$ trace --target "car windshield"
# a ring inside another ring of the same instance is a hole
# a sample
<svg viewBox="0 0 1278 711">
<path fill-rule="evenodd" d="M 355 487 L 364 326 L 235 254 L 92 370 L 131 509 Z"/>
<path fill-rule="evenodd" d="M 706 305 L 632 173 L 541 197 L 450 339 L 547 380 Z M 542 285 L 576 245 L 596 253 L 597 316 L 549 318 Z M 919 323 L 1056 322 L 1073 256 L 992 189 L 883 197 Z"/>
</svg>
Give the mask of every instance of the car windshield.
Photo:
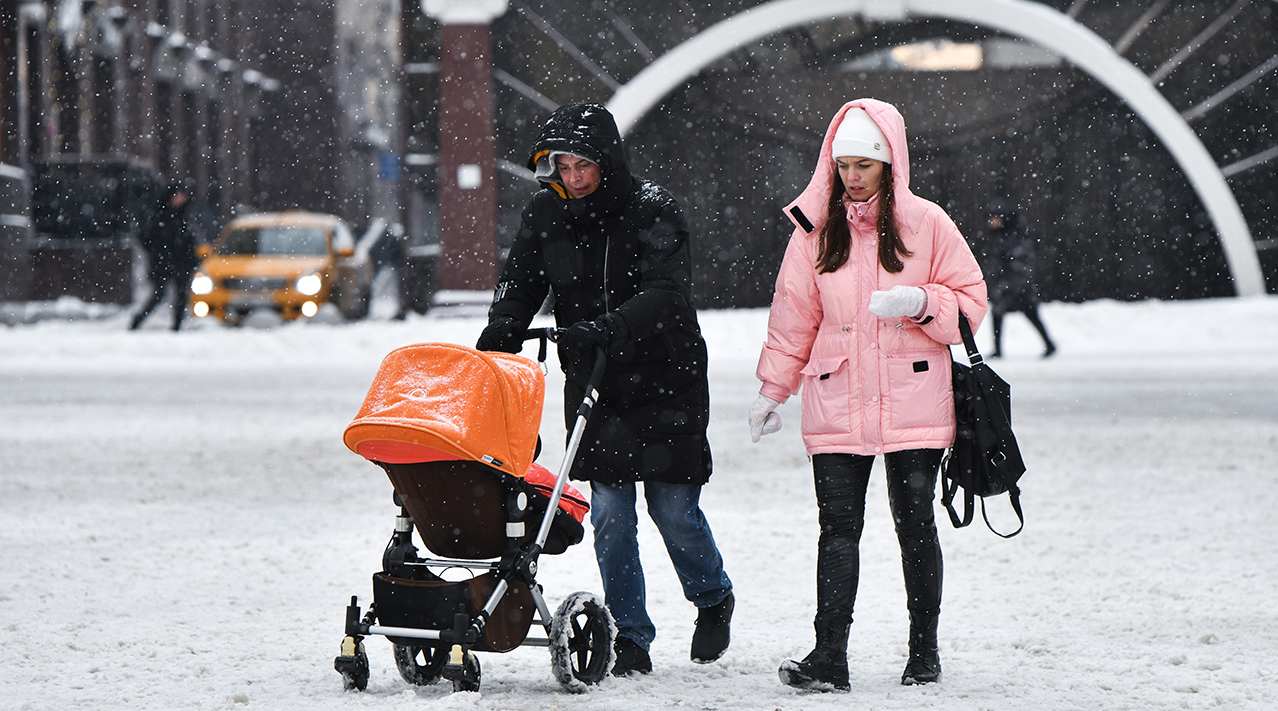
<svg viewBox="0 0 1278 711">
<path fill-rule="evenodd" d="M 325 255 L 328 250 L 326 230 L 320 227 L 299 227 L 270 226 L 266 227 L 238 229 L 228 234 L 217 247 L 216 253 L 220 255 L 281 255 L 290 256 L 313 255 Z"/>
</svg>

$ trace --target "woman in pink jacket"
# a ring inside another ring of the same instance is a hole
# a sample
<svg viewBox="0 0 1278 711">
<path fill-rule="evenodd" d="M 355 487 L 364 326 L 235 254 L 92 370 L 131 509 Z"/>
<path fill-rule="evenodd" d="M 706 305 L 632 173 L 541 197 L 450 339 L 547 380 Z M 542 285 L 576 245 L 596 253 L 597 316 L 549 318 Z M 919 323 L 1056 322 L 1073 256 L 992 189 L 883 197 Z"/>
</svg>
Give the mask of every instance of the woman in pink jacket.
<svg viewBox="0 0 1278 711">
<path fill-rule="evenodd" d="M 961 310 L 976 329 L 987 310 L 986 286 L 980 269 L 961 233 L 940 207 L 910 193 L 904 119 L 893 106 L 870 98 L 845 103 L 829 124 L 811 183 L 786 210 L 796 224 L 778 276 L 765 344 L 756 370 L 763 387 L 748 416 L 753 441 L 781 428 L 777 405 L 802 391 L 802 436 L 813 466 L 820 525 L 817 576 L 816 647 L 802 661 L 785 661 L 778 671 L 783 683 L 803 689 L 849 691 L 846 651 L 859 573 L 859 547 L 868 481 L 875 455 L 884 456 L 890 505 L 901 550 L 910 623 L 909 658 L 901 682 L 907 685 L 938 681 L 941 670 L 936 636 L 941 596 L 942 560 L 933 513 L 935 482 L 944 451 L 953 441 L 955 430 L 949 344 L 961 343 L 957 317 Z"/>
</svg>

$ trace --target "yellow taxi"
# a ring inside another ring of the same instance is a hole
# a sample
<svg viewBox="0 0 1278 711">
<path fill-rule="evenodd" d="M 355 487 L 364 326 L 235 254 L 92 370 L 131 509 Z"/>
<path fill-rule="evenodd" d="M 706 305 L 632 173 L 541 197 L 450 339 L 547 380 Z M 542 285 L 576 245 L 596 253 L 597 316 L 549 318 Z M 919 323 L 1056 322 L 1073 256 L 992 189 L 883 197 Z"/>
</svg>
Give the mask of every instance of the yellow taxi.
<svg viewBox="0 0 1278 711">
<path fill-rule="evenodd" d="M 232 220 L 213 243 L 197 248 L 202 261 L 190 284 L 192 313 L 198 317 L 212 316 L 235 325 L 256 309 L 274 310 L 286 321 L 315 316 L 323 304 L 332 302 L 347 320 L 367 316 L 371 295 L 372 265 L 367 255 L 358 252 L 355 238 L 347 224 L 336 216 L 302 211 L 246 215 Z"/>
</svg>

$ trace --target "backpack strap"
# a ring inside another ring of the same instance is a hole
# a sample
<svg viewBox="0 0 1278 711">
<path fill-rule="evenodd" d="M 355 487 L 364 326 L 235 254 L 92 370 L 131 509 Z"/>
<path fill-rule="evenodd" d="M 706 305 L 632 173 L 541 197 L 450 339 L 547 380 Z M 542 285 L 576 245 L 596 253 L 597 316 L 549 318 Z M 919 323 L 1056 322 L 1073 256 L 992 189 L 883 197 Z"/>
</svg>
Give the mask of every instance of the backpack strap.
<svg viewBox="0 0 1278 711">
<path fill-rule="evenodd" d="M 1020 525 L 1017 530 L 1005 535 L 994 529 L 988 519 L 985 508 L 985 502 L 983 497 L 981 501 L 982 514 L 988 528 L 994 533 L 1002 538 L 1007 539 L 1015 536 L 1023 530 L 1024 526 L 1024 519 L 1019 499 L 1019 488 L 1012 484 L 1007 491 L 1012 506 L 1019 519 Z M 972 496 L 969 492 L 967 495 L 969 505 L 970 505 Z"/>
<path fill-rule="evenodd" d="M 945 467 L 953 451 L 952 446 L 941 465 L 942 476 L 944 480 L 943 487 L 942 502 L 946 509 L 953 526 L 959 528 L 968 526 L 973 519 L 975 507 L 974 496 L 971 492 L 961 487 L 957 479 L 944 477 Z M 958 326 L 968 358 L 969 364 L 973 366 L 984 361 L 975 343 L 974 335 L 966 315 L 960 310 L 958 314 Z M 953 504 L 960 489 L 964 492 L 964 515 L 960 518 Z M 984 504 L 982 499 L 982 509 Z"/>
<path fill-rule="evenodd" d="M 942 502 L 954 528 L 962 528 L 968 526 L 973 519 L 974 511 L 974 498 L 973 494 L 964 489 L 964 515 L 961 520 L 953 503 L 961 487 L 957 479 L 945 476 L 945 469 L 951 453 L 948 451 L 941 465 L 942 480 Z"/>
<path fill-rule="evenodd" d="M 963 312 L 959 310 L 958 317 L 958 324 L 963 343 L 968 356 L 970 365 L 974 366 L 983 362 L 983 358 L 980 353 L 975 343 L 974 335 L 971 329 L 970 323 Z"/>
</svg>

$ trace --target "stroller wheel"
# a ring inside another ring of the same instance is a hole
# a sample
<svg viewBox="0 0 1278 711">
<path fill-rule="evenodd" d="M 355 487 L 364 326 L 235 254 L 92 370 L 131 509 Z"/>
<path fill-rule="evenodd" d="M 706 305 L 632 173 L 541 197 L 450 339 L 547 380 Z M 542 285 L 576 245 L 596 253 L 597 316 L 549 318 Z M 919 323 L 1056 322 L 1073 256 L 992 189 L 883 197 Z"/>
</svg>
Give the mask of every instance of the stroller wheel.
<svg viewBox="0 0 1278 711">
<path fill-rule="evenodd" d="M 469 650 L 463 651 L 456 645 L 452 651 L 459 659 L 461 663 L 445 665 L 445 674 L 452 682 L 454 692 L 462 692 L 466 691 L 479 692 L 481 683 L 481 668 L 477 656 Z M 452 654 L 446 652 L 445 656 L 446 662 Z"/>
<path fill-rule="evenodd" d="M 351 636 L 346 636 L 341 646 L 341 655 L 334 660 L 334 668 L 342 675 L 344 689 L 362 691 L 366 689 L 370 674 L 369 662 L 361 640 Z"/>
<path fill-rule="evenodd" d="M 568 690 L 574 693 L 584 693 L 587 685 L 599 683 L 607 676 L 615 660 L 613 644 L 616 633 L 616 627 L 611 615 L 599 597 L 590 592 L 575 592 L 563 601 L 553 617 L 550 634 L 550 649 L 553 675 Z"/>
<path fill-rule="evenodd" d="M 408 683 L 420 686 L 435 684 L 440 678 L 448 657 L 447 647 L 419 647 L 394 644 L 393 649 L 395 663 L 401 677 Z"/>
</svg>

